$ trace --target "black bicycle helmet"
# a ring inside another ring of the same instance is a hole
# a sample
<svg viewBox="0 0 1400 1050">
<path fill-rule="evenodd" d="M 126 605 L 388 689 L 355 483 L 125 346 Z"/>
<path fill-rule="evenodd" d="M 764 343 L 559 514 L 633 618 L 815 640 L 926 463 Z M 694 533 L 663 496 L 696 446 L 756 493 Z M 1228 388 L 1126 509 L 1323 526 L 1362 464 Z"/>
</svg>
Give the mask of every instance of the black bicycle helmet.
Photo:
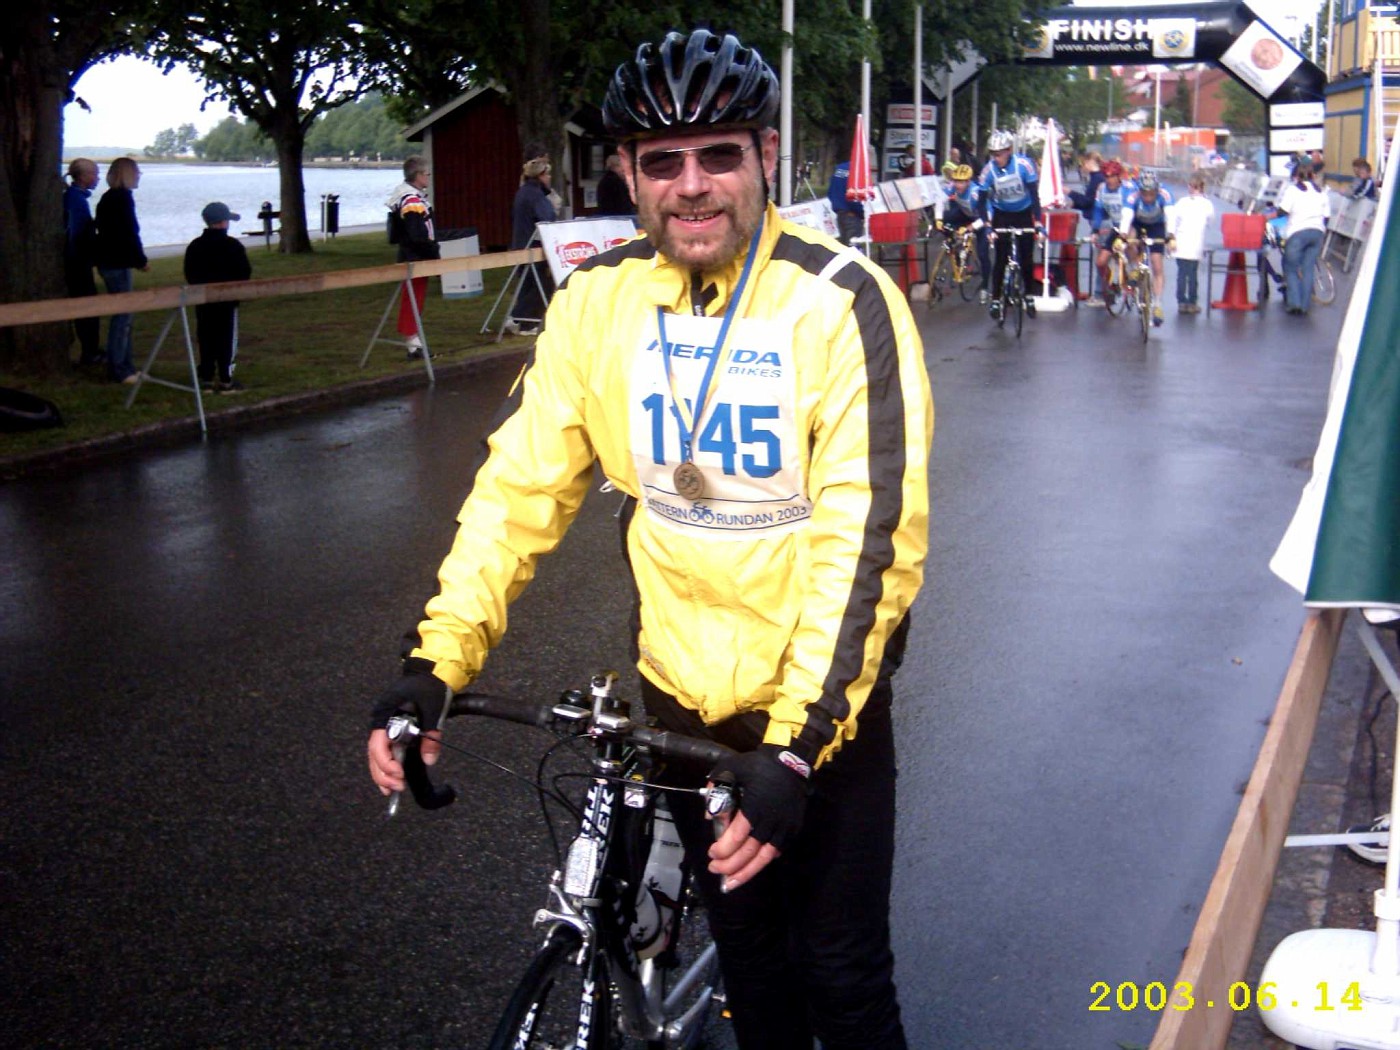
<svg viewBox="0 0 1400 1050">
<path fill-rule="evenodd" d="M 718 126 L 771 127 L 779 110 L 779 80 L 757 50 L 743 46 L 734 35 L 721 36 L 700 28 L 687 35 L 671 31 L 657 46 L 647 42 L 639 46 L 633 59 L 618 67 L 606 93 L 602 109 L 605 129 L 617 138 L 630 138 L 695 127 Z"/>
</svg>

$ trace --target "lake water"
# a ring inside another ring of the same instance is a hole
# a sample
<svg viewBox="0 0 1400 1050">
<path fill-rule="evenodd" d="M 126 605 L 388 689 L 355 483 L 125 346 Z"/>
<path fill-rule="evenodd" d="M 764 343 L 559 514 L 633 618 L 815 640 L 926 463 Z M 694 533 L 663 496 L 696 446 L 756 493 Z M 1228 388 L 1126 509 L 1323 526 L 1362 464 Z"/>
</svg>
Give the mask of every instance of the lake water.
<svg viewBox="0 0 1400 1050">
<path fill-rule="evenodd" d="M 222 201 L 242 218 L 230 226 L 237 231 L 258 229 L 262 226 L 256 216 L 265 200 L 280 209 L 279 169 L 216 165 L 161 164 L 138 159 L 141 171 L 140 187 L 133 191 L 143 244 L 150 246 L 186 244 L 203 230 L 201 210 L 209 201 Z M 339 195 L 341 228 L 368 225 L 382 228 L 386 211 L 384 200 L 402 180 L 398 167 L 375 169 L 305 167 L 303 173 L 308 228 L 314 241 L 321 228 L 321 203 L 323 193 Z M 101 164 L 99 182 L 89 203 L 94 207 L 105 188 L 106 164 Z"/>
</svg>

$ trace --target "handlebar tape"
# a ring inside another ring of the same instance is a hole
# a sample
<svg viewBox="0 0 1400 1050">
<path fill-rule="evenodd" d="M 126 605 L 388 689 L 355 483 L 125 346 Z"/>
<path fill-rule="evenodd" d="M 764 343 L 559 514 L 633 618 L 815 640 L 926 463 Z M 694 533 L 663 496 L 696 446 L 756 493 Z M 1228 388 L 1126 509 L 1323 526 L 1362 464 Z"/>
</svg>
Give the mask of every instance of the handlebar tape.
<svg viewBox="0 0 1400 1050">
<path fill-rule="evenodd" d="M 448 712 L 448 718 L 468 714 L 479 715 L 539 727 L 551 725 L 553 704 L 534 704 L 515 699 L 482 694 L 464 693 L 453 697 Z"/>
<path fill-rule="evenodd" d="M 632 732 L 633 739 L 638 743 L 657 753 L 670 757 L 704 763 L 714 764 L 735 752 L 719 743 L 673 732 L 642 727 L 635 727 Z"/>
<path fill-rule="evenodd" d="M 419 747 L 409 747 L 404 753 L 402 763 L 406 782 L 417 805 L 424 809 L 433 810 L 445 807 L 455 801 L 456 795 L 455 789 L 450 786 L 438 788 L 432 784 Z"/>
</svg>

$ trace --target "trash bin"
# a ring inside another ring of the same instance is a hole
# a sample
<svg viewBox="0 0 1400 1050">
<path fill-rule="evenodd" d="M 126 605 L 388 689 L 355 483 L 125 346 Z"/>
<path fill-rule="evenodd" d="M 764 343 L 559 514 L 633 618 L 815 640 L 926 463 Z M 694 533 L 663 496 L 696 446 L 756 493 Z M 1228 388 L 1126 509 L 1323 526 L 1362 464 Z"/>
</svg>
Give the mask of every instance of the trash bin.
<svg viewBox="0 0 1400 1050">
<path fill-rule="evenodd" d="M 337 194 L 322 194 L 322 214 L 321 218 L 323 233 L 327 236 L 333 236 L 339 233 L 339 198 Z"/>
<path fill-rule="evenodd" d="M 273 220 L 280 217 L 280 211 L 274 210 L 270 201 L 264 201 L 257 217 L 263 224 L 262 232 L 266 245 L 270 248 L 274 231 Z"/>
<path fill-rule="evenodd" d="M 1069 243 L 1075 239 L 1075 235 L 1080 218 L 1080 212 L 1076 210 L 1047 210 L 1047 237 L 1050 242 L 1062 244 Z"/>
</svg>

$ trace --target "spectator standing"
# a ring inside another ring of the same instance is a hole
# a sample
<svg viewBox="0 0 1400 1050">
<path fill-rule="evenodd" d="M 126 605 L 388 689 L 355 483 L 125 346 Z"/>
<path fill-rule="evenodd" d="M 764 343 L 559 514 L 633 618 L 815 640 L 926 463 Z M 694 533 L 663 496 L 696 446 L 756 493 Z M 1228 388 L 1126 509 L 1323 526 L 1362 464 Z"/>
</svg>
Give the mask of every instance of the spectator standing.
<svg viewBox="0 0 1400 1050">
<path fill-rule="evenodd" d="M 845 245 L 849 245 L 853 239 L 862 235 L 864 231 L 864 202 L 848 199 L 847 192 L 849 186 L 850 164 L 847 160 L 838 163 L 833 170 L 827 193 L 828 200 L 836 216 L 839 241 Z"/>
<path fill-rule="evenodd" d="M 1175 253 L 1177 273 L 1176 295 L 1179 314 L 1200 314 L 1198 299 L 1199 262 L 1203 252 L 1205 232 L 1214 215 L 1214 206 L 1205 194 L 1205 179 L 1200 173 L 1193 173 L 1188 179 L 1188 195 L 1177 203 L 1171 214 L 1170 235 L 1175 238 Z"/>
<path fill-rule="evenodd" d="M 1277 201 L 1277 211 L 1287 217 L 1283 255 L 1286 312 L 1292 315 L 1305 315 L 1309 312 L 1316 265 L 1330 213 L 1328 194 L 1316 185 L 1310 163 L 1305 159 L 1295 165 L 1291 182 Z"/>
<path fill-rule="evenodd" d="M 149 271 L 149 264 L 141 241 L 133 194 L 140 181 L 140 167 L 131 157 L 121 157 L 111 162 L 106 179 L 109 188 L 99 200 L 96 210 L 96 221 L 98 229 L 96 261 L 107 291 L 113 295 L 133 290 L 133 270 Z M 112 380 L 129 385 L 136 384 L 140 380 L 133 362 L 133 319 L 130 313 L 111 315 L 108 329 L 107 356 L 109 375 Z"/>
<path fill-rule="evenodd" d="M 251 276 L 251 267 L 244 245 L 229 235 L 229 224 L 242 218 L 222 202 L 211 202 L 201 211 L 206 230 L 187 246 L 184 258 L 184 274 L 187 284 L 194 285 L 248 280 Z M 232 394 L 243 390 L 243 385 L 233 377 L 236 358 L 238 327 L 238 301 L 203 303 L 196 306 L 196 335 L 199 349 L 198 378 L 203 388 L 222 394 Z"/>
<path fill-rule="evenodd" d="M 98 180 L 99 170 L 95 162 L 86 158 L 76 158 L 70 163 L 68 171 L 69 184 L 64 190 L 65 232 L 64 265 L 66 286 L 69 297 L 84 297 L 97 295 L 95 276 L 97 229 L 89 205 L 89 197 Z M 74 319 L 73 325 L 80 347 L 79 365 L 101 364 L 106 360 L 100 345 L 100 319 L 96 317 Z"/>
<path fill-rule="evenodd" d="M 1377 200 L 1376 184 L 1372 172 L 1372 165 L 1363 157 L 1358 157 L 1353 162 L 1354 182 L 1349 196 L 1353 199 L 1362 199 Z"/>
<path fill-rule="evenodd" d="M 597 185 L 597 210 L 599 215 L 620 216 L 632 216 L 636 211 L 625 179 L 622 174 L 622 162 L 619 154 L 613 153 L 608 156 L 605 163 L 605 170 Z"/>
<path fill-rule="evenodd" d="M 915 144 L 911 141 L 903 150 L 897 159 L 898 169 L 898 177 L 911 177 L 915 175 L 915 160 L 917 152 Z M 937 171 L 927 155 L 924 155 L 918 173 L 922 175 L 936 175 Z"/>
<path fill-rule="evenodd" d="M 404 181 L 397 186 L 386 202 L 391 212 L 391 228 L 396 231 L 397 261 L 402 263 L 439 259 L 440 255 L 433 218 L 433 211 L 427 195 L 431 172 L 422 156 L 410 156 L 403 163 Z M 402 289 L 396 330 L 403 336 L 409 359 L 421 358 L 424 352 L 419 325 L 426 300 L 428 277 L 413 277 Z"/>
<path fill-rule="evenodd" d="M 551 167 L 547 159 L 535 158 L 526 162 L 522 169 L 521 182 L 512 205 L 512 234 L 511 249 L 523 249 L 529 245 L 538 223 L 555 221 L 558 216 L 550 198 Z M 537 335 L 543 320 L 547 300 L 555 289 L 553 279 L 546 264 L 538 261 L 525 271 L 511 313 L 519 335 Z"/>
</svg>

